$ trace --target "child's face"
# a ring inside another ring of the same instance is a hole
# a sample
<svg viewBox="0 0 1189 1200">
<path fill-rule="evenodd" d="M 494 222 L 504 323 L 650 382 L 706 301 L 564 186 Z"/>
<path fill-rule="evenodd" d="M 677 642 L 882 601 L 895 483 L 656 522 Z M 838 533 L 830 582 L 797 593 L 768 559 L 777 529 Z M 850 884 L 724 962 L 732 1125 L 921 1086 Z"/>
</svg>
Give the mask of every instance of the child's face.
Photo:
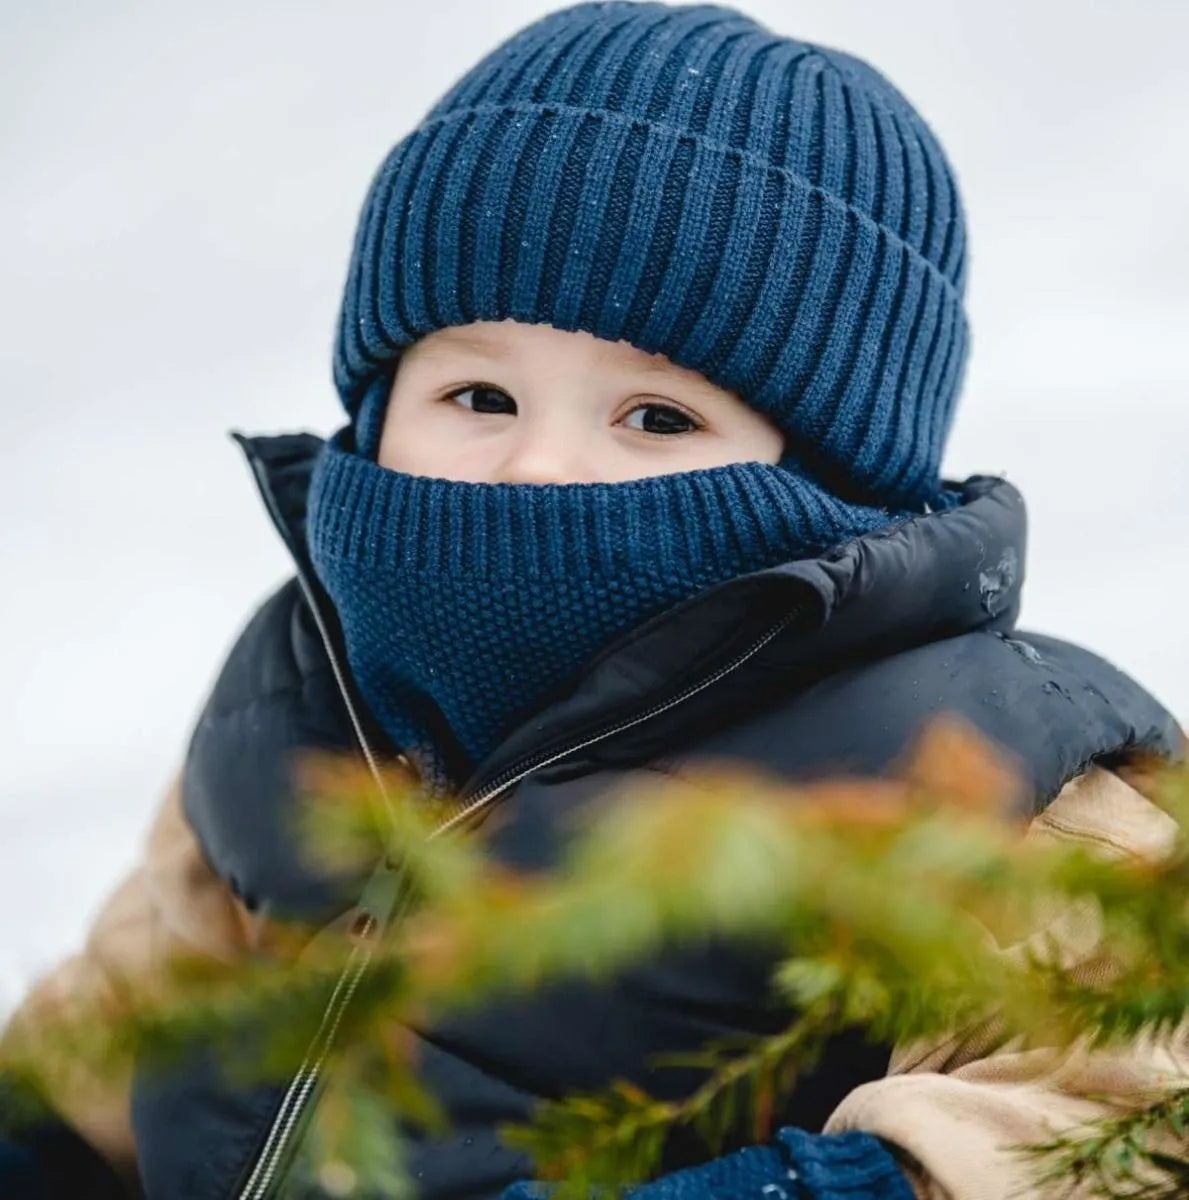
<svg viewBox="0 0 1189 1200">
<path fill-rule="evenodd" d="M 775 464 L 782 454 L 783 436 L 772 422 L 696 372 L 622 342 L 608 342 L 589 334 L 506 320 L 443 328 L 421 338 L 402 353 L 388 404 L 378 457 L 379 464 L 409 474 L 472 482 L 566 483 L 612 482 L 751 461 Z"/>
</svg>

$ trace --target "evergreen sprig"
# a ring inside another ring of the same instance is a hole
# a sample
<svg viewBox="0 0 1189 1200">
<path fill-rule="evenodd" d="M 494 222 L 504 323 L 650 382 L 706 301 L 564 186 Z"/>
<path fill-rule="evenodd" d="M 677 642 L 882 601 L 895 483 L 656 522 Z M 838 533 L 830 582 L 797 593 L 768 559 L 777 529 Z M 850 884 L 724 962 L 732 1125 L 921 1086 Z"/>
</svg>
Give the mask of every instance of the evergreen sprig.
<svg viewBox="0 0 1189 1200">
<path fill-rule="evenodd" d="M 601 1094 L 572 1096 L 539 1105 L 530 1126 L 505 1126 L 501 1133 L 506 1144 L 530 1154 L 541 1176 L 556 1183 L 556 1200 L 583 1200 L 600 1187 L 640 1181 L 653 1172 L 669 1137 L 687 1128 L 698 1135 L 709 1154 L 720 1152 L 731 1129 L 745 1124 L 754 1141 L 764 1141 L 772 1131 L 772 1116 L 779 1096 L 793 1084 L 796 1075 L 811 1068 L 830 1033 L 843 1027 L 836 1010 L 824 1008 L 804 1012 L 783 1031 L 763 1038 L 725 1041 L 696 1054 L 657 1057 L 657 1065 L 693 1067 L 706 1073 L 707 1079 L 684 1099 L 657 1100 L 633 1084 L 620 1080 Z"/>
<path fill-rule="evenodd" d="M 751 939 L 773 948 L 773 995 L 790 1015 L 783 1029 L 747 1043 L 721 1043 L 680 1061 L 702 1072 L 702 1082 L 685 1098 L 659 1100 L 628 1084 L 539 1106 L 532 1123 L 504 1134 L 570 1195 L 647 1178 L 674 1132 L 698 1135 L 711 1156 L 741 1126 L 757 1141 L 767 1136 L 780 1099 L 838 1031 L 861 1028 L 872 1039 L 899 1043 L 977 1029 L 980 1040 L 1067 1049 L 1108 1045 L 1133 1036 L 1166 1037 L 1183 1027 L 1189 999 L 1189 855 L 1184 834 L 1159 862 L 1112 862 L 1075 847 L 1022 843 L 1019 783 L 994 755 L 954 726 L 937 727 L 898 779 L 795 787 L 730 771 L 632 789 L 600 805 L 553 873 L 511 873 L 486 854 L 480 836 L 433 836 L 444 813 L 428 813 L 393 781 L 383 792 L 353 768 L 321 761 L 304 777 L 312 798 L 303 818 L 308 843 L 325 869 L 361 879 L 379 854 L 401 863 L 414 908 L 370 954 L 322 1074 L 324 1086 L 299 1168 L 330 1194 L 400 1194 L 408 1185 L 392 1117 L 440 1130 L 443 1116 L 418 1083 L 403 1031 L 496 996 L 528 992 L 562 978 L 608 979 L 648 954 L 711 937 Z M 218 1052 L 237 1080 L 278 1077 L 298 1066 L 344 965 L 359 954 L 350 912 L 327 930 L 276 929 L 270 951 L 233 963 L 179 957 L 145 975 L 108 975 L 102 993 L 41 1010 L 9 1029 L 0 1056 L 6 1076 L 50 1096 L 83 1073 L 115 1077 L 133 1062 L 166 1065 L 197 1044 Z M 1189 1175 L 1186 1092 L 1170 1091 L 1147 1106 L 1031 1149 L 1038 1180 L 1081 1180 L 1104 1196 L 1171 1197 Z M 1149 770 L 1142 786 L 1184 829 L 1189 828 L 1189 769 Z M 1079 969 L 1089 953 L 1097 970 Z"/>
<path fill-rule="evenodd" d="M 1189 1090 L 1185 1087 L 1146 1107 L 1119 1117 L 1102 1120 L 1082 1131 L 1023 1148 L 1021 1152 L 1037 1162 L 1037 1183 L 1058 1190 L 1078 1186 L 1088 1189 L 1090 1195 L 1107 1198 L 1127 1197 L 1131 1200 L 1183 1200 L 1189 1190 Z"/>
</svg>

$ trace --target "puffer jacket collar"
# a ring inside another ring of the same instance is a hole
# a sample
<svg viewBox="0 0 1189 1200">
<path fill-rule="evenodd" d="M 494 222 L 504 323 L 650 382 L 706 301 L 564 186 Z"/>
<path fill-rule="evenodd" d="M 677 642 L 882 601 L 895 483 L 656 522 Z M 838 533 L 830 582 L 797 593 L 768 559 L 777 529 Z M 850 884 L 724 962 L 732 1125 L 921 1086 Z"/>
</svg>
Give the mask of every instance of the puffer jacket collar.
<svg viewBox="0 0 1189 1200">
<path fill-rule="evenodd" d="M 700 685 L 766 638 L 750 662 L 765 671 L 773 664 L 804 679 L 824 669 L 978 629 L 1011 630 L 1019 613 L 1027 520 L 1022 495 L 1004 479 L 976 476 L 959 485 L 963 503 L 954 509 L 902 521 L 839 545 L 817 558 L 795 561 L 729 580 L 643 624 L 602 652 L 571 692 L 553 694 L 478 767 L 462 794 L 475 794 L 531 754 L 543 758 Z M 249 438 L 235 435 L 253 470 L 271 517 L 290 552 L 334 653 L 345 662 L 332 606 L 317 581 L 306 546 L 306 500 L 312 468 L 324 442 L 312 434 Z M 391 753 L 381 731 L 369 721 L 357 697 L 352 698 L 365 741 Z M 730 671 L 730 694 L 747 695 L 750 671 Z M 725 674 L 715 703 L 730 702 Z"/>
<path fill-rule="evenodd" d="M 703 746 L 756 759 L 793 775 L 882 772 L 933 711 L 963 712 L 987 736 L 1013 751 L 1029 778 L 1022 802 L 1032 815 L 1093 758 L 1137 747 L 1167 748 L 1177 737 L 1174 719 L 1135 683 L 1088 652 L 1053 641 L 1039 654 L 1037 638 L 1016 639 L 1025 549 L 1025 505 L 1016 489 L 1003 480 L 976 476 L 961 486 L 962 504 L 952 510 L 924 515 L 847 542 L 821 556 L 738 577 L 663 613 L 604 651 L 572 690 L 552 696 L 483 762 L 460 794 L 460 819 L 482 813 L 517 783 L 547 767 L 574 777 L 697 756 Z M 318 584 L 305 547 L 305 493 L 322 440 L 308 434 L 239 439 L 273 520 L 293 557 L 302 589 L 289 584 L 261 610 L 234 651 L 195 730 L 182 782 L 186 814 L 209 861 L 250 909 L 317 922 L 328 919 L 358 898 L 363 881 L 323 876 L 302 855 L 293 826 L 291 760 L 294 750 L 359 750 L 372 762 L 396 753 L 355 695 L 332 606 Z M 1006 705 L 986 680 L 1015 678 L 1016 702 Z M 772 729 L 761 746 L 745 742 L 757 728 Z M 790 742 L 788 728 L 814 732 Z M 919 695 L 917 676 L 934 690 Z"/>
</svg>

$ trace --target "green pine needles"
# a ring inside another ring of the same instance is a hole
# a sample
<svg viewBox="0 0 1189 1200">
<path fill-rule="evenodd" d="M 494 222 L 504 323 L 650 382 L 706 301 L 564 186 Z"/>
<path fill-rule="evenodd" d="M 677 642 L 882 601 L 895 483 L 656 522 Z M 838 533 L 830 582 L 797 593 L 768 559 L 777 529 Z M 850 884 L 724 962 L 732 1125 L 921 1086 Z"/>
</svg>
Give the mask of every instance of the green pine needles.
<svg viewBox="0 0 1189 1200">
<path fill-rule="evenodd" d="M 1112 860 L 1081 843 L 1023 838 L 1014 777 L 982 745 L 954 726 L 932 729 L 899 780 L 794 787 L 733 772 L 636 787 L 600 802 L 570 843 L 563 865 L 547 875 L 513 874 L 485 855 L 481 832 L 431 839 L 426 815 L 412 801 L 381 801 L 372 782 L 343 764 L 313 763 L 306 775 L 308 841 L 325 867 L 361 869 L 377 857 L 377 828 L 395 829 L 385 848 L 400 861 L 410 897 L 403 918 L 373 947 L 322 1073 L 318 1102 L 293 1172 L 340 1196 L 413 1196 L 392 1116 L 431 1130 L 444 1130 L 443 1114 L 418 1084 L 405 1029 L 489 999 L 525 993 L 564 978 L 608 980 L 644 956 L 709 937 L 745 940 L 773 948 L 773 1007 L 788 1019 L 770 1036 L 713 1046 L 665 1065 L 695 1069 L 702 1082 L 680 1099 L 658 1099 L 627 1083 L 540 1106 L 529 1125 L 502 1131 L 566 1197 L 648 1178 L 669 1137 L 696 1138 L 710 1158 L 727 1144 L 770 1137 L 781 1096 L 814 1064 L 831 1037 L 849 1030 L 904 1048 L 951 1036 L 994 1046 L 1047 1047 L 1055 1055 L 1095 1054 L 1136 1036 L 1185 1051 L 1189 980 L 1189 850 L 1183 832 L 1158 860 Z M 48 1014 L 9 1033 L 0 1063 L 7 1077 L 45 1095 L 82 1068 L 101 1076 L 125 1070 L 132 1056 L 167 1065 L 197 1040 L 218 1049 L 234 1078 L 283 1078 L 300 1063 L 344 963 L 362 940 L 346 913 L 339 929 L 273 931 L 274 952 L 235 965 L 180 960 L 146 978 L 115 979 L 104 1009 Z M 1189 1087 L 1175 1075 L 1141 1102 L 1104 1095 L 1106 1118 L 1020 1150 L 1044 1194 L 1166 1199 L 1189 1194 Z M 1141 789 L 1183 829 L 1189 828 L 1189 768 L 1149 768 Z"/>
</svg>

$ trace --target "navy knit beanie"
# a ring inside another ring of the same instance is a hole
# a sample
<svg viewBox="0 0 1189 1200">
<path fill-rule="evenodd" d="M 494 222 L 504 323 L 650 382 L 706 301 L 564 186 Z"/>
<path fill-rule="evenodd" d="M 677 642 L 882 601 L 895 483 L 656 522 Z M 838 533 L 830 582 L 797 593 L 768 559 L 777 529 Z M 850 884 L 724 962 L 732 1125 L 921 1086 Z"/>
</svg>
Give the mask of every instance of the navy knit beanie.
<svg viewBox="0 0 1189 1200">
<path fill-rule="evenodd" d="M 966 231 L 954 177 L 936 138 L 902 95 L 871 66 L 845 53 L 780 37 L 732 8 L 612 1 L 577 5 L 545 16 L 502 43 L 459 80 L 387 157 L 374 178 L 359 221 L 340 315 L 334 360 L 335 384 L 353 420 L 368 397 L 375 426 L 402 348 L 440 327 L 508 318 L 623 340 L 700 372 L 778 423 L 793 455 L 841 495 L 914 508 L 937 497 L 941 456 L 966 360 L 968 333 L 963 307 Z"/>
</svg>

